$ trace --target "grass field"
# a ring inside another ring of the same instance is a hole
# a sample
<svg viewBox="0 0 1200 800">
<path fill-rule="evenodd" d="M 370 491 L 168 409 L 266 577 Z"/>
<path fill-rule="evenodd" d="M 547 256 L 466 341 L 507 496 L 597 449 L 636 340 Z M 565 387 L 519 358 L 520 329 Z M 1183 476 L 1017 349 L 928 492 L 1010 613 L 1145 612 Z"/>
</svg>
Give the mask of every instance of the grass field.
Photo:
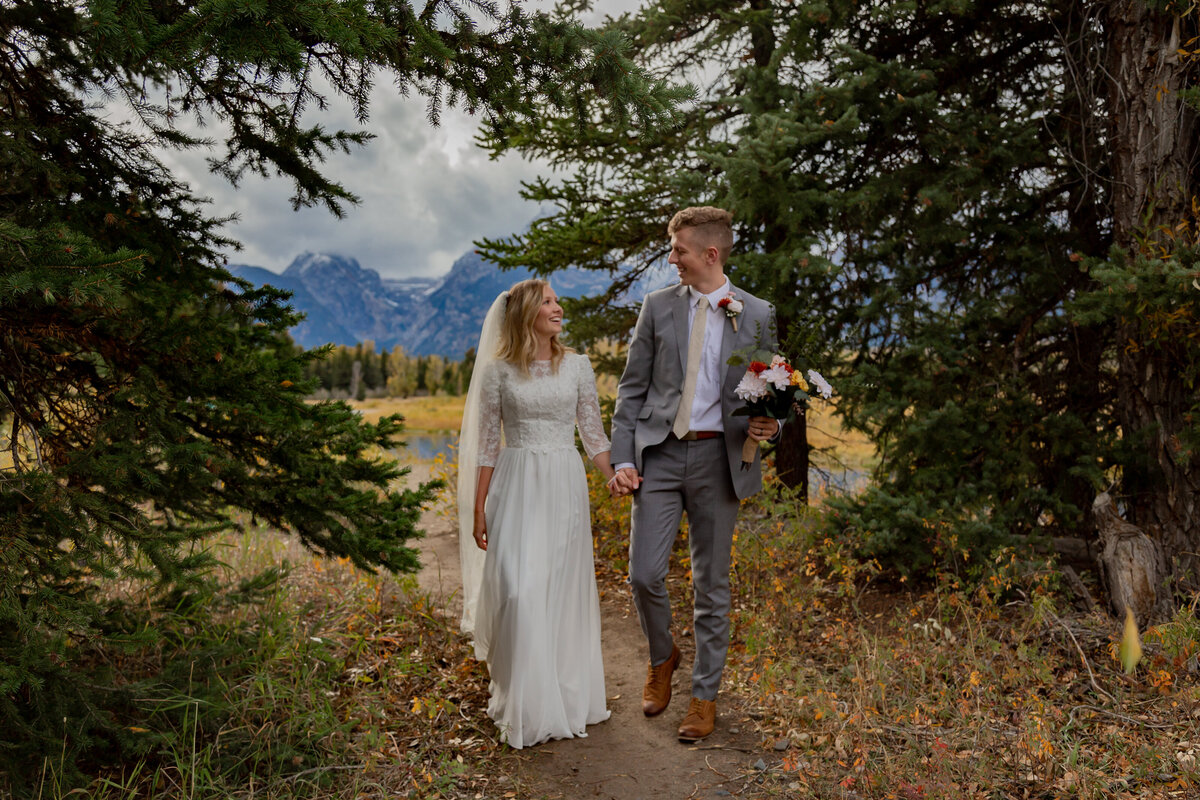
<svg viewBox="0 0 1200 800">
<path fill-rule="evenodd" d="M 425 397 L 395 398 L 370 398 L 363 401 L 351 401 L 349 405 L 361 411 L 365 420 L 374 421 L 383 416 L 394 414 L 399 414 L 404 417 L 406 429 L 418 431 L 456 431 L 460 429 L 465 396 L 429 396 Z"/>
</svg>

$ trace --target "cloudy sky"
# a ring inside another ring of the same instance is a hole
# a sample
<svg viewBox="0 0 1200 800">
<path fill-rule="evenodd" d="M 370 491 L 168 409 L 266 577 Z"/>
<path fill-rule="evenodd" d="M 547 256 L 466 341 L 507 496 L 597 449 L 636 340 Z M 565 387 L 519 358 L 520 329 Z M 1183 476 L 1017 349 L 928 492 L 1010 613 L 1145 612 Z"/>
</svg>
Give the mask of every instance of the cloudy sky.
<svg viewBox="0 0 1200 800">
<path fill-rule="evenodd" d="M 228 228 L 230 236 L 242 242 L 244 250 L 229 254 L 229 261 L 282 271 L 295 256 L 305 251 L 337 253 L 352 257 L 386 277 L 443 275 L 457 258 L 472 248 L 472 240 L 507 235 L 524 229 L 537 215 L 538 207 L 519 198 L 520 182 L 550 172 L 546 167 L 510 155 L 494 161 L 474 145 L 475 121 L 455 109 L 447 109 L 437 129 L 427 123 L 425 99 L 418 97 L 402 98 L 385 78 L 375 88 L 368 129 L 377 138 L 348 155 L 332 155 L 325 170 L 361 199 L 340 221 L 322 207 L 291 211 L 291 183 L 281 179 L 263 179 L 247 175 L 237 189 L 207 171 L 204 152 L 164 153 L 163 160 L 200 195 L 212 199 L 214 214 L 238 214 L 239 220 Z M 306 120 L 333 129 L 358 130 L 349 104 L 332 95 L 326 112 L 311 111 Z M 586 22 L 593 25 L 603 17 L 637 9 L 641 0 L 598 0 Z M 525 4 L 546 7 L 546 2 Z"/>
</svg>

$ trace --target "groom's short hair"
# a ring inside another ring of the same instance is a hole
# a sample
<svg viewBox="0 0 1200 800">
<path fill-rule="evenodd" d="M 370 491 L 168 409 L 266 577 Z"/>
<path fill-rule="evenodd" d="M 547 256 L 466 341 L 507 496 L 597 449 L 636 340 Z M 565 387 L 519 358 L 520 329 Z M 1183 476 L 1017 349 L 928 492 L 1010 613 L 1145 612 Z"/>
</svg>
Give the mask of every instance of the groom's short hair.
<svg viewBox="0 0 1200 800">
<path fill-rule="evenodd" d="M 706 246 L 717 246 L 722 265 L 726 262 L 732 249 L 733 240 L 732 227 L 732 216 L 729 211 L 711 206 L 701 206 L 682 209 L 673 216 L 668 225 L 668 237 L 673 235 L 681 228 L 695 228 Z"/>
</svg>

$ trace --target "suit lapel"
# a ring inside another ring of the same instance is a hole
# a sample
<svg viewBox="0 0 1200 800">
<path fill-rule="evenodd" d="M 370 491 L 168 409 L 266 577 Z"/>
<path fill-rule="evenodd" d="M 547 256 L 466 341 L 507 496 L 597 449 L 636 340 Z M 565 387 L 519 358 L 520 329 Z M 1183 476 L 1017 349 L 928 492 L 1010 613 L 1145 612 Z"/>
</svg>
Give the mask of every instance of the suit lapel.
<svg viewBox="0 0 1200 800">
<path fill-rule="evenodd" d="M 736 341 L 741 335 L 741 331 L 745 331 L 745 310 L 743 309 L 737 333 L 733 328 L 732 319 L 723 314 L 724 326 L 720 359 L 721 381 L 723 385 L 727 377 L 729 366 L 728 362 L 735 347 Z M 736 296 L 740 294 L 736 287 L 730 282 L 730 292 Z"/>
<path fill-rule="evenodd" d="M 690 301 L 690 293 L 687 286 L 680 285 L 676 291 L 676 296 L 672 304 L 672 311 L 677 348 L 679 354 L 680 376 L 686 375 L 688 353 L 689 329 L 688 321 Z"/>
</svg>

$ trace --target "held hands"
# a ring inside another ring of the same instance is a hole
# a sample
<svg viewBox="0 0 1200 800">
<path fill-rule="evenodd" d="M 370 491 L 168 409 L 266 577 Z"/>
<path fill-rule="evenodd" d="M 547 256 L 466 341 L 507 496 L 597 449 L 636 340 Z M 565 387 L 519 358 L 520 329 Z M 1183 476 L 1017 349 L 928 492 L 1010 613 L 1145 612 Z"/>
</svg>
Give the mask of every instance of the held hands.
<svg viewBox="0 0 1200 800">
<path fill-rule="evenodd" d="M 628 496 L 639 488 L 644 479 L 640 476 L 635 468 L 627 467 L 616 472 L 608 481 L 608 486 L 611 497 L 615 498 Z M 749 418 L 748 438 L 756 443 L 773 439 L 778 433 L 780 429 L 779 421 L 769 417 L 755 416 Z"/>
<path fill-rule="evenodd" d="M 779 432 L 779 425 L 778 420 L 767 417 L 756 416 L 749 419 L 749 428 L 748 435 L 750 439 L 757 442 L 770 440 Z"/>
<path fill-rule="evenodd" d="M 624 468 L 616 472 L 608 482 L 610 497 L 616 498 L 630 495 L 640 487 L 643 479 L 634 468 Z"/>
</svg>

